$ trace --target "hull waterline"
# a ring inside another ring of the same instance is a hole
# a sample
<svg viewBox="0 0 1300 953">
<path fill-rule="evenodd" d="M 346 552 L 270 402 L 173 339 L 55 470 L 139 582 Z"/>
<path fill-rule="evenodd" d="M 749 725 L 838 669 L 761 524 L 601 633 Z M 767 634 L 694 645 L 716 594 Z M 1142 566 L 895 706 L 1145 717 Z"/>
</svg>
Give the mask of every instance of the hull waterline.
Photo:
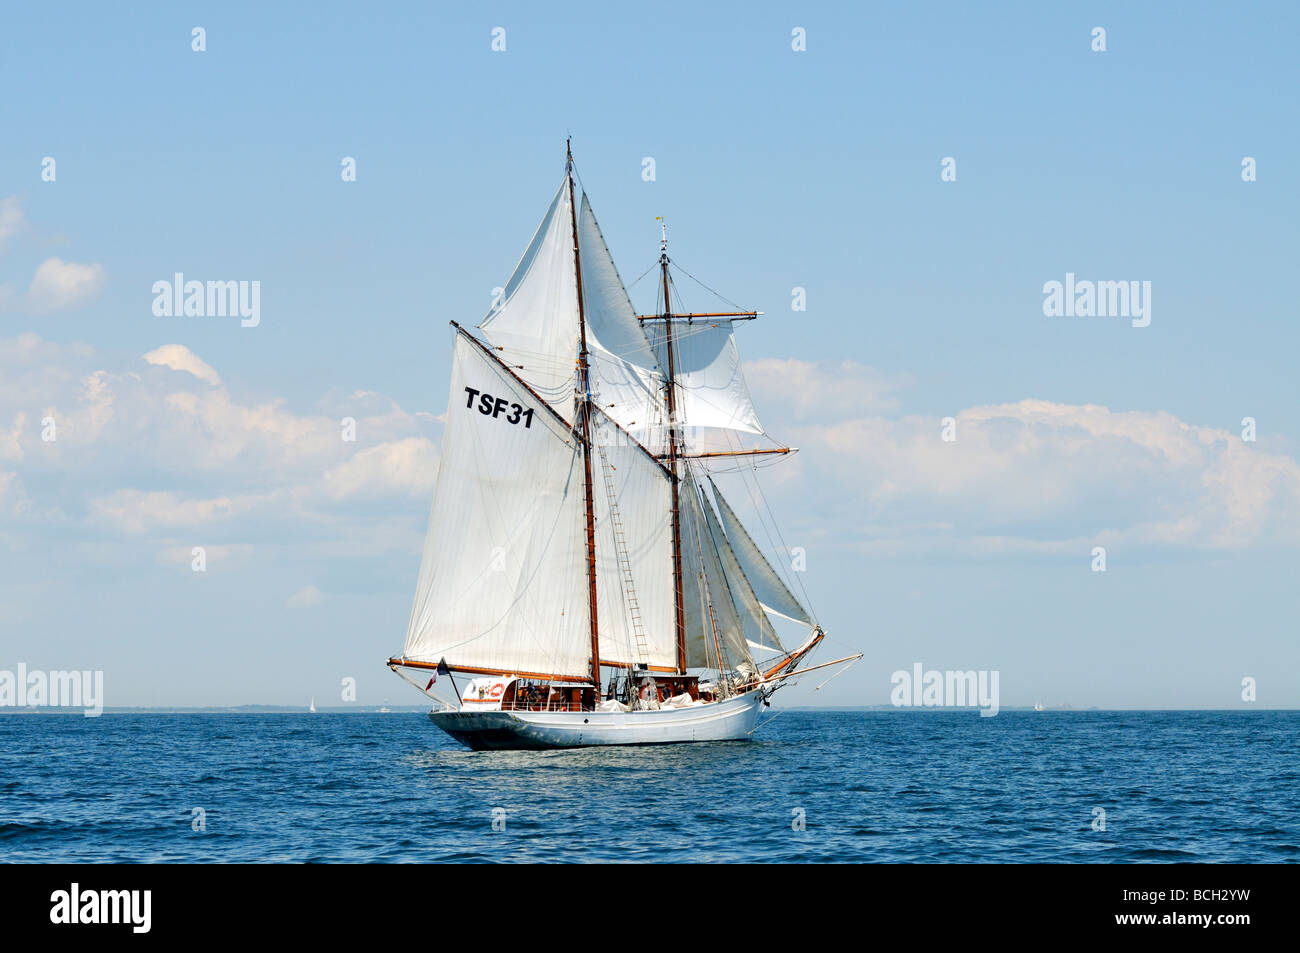
<svg viewBox="0 0 1300 953">
<path fill-rule="evenodd" d="M 429 720 L 455 739 L 476 750 L 550 749 L 615 745 L 646 745 L 750 739 L 763 709 L 763 693 L 756 691 L 722 701 L 684 708 L 618 712 L 445 711 L 430 711 Z"/>
</svg>

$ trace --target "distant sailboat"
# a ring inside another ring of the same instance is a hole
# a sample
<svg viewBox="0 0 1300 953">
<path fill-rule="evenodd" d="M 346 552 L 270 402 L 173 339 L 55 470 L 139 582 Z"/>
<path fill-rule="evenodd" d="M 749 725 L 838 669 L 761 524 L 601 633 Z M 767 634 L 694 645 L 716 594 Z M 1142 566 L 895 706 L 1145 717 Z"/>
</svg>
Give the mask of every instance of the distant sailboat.
<svg viewBox="0 0 1300 953">
<path fill-rule="evenodd" d="M 1036 712 L 1041 712 L 1045 710 L 1041 702 L 1036 702 L 1033 709 Z"/>
<path fill-rule="evenodd" d="M 314 701 L 314 696 L 313 696 L 310 703 L 309 708 L 309 713 L 316 713 L 317 711 Z"/>
<path fill-rule="evenodd" d="M 433 723 L 472 748 L 540 748 L 747 739 L 772 694 L 793 675 L 858 659 L 860 655 L 799 669 L 825 634 L 759 549 L 713 481 L 710 464 L 737 465 L 733 458 L 793 452 L 765 437 L 744 381 L 732 326 L 758 312 L 673 312 L 666 230 L 661 231 L 659 311 L 636 315 L 585 195 L 576 192 L 570 153 L 563 182 L 499 300 L 473 335 L 455 322 L 450 396 L 434 500 L 404 650 L 388 666 L 429 696 L 440 676 L 447 676 L 459 705 L 429 712 Z M 796 649 L 784 648 L 767 613 L 795 622 L 805 633 Z"/>
</svg>

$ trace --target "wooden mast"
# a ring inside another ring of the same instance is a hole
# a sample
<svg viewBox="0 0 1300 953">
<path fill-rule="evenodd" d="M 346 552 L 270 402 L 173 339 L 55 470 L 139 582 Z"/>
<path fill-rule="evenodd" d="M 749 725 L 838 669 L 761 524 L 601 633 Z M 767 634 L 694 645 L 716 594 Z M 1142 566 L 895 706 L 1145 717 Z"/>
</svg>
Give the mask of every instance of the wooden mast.
<svg viewBox="0 0 1300 953">
<path fill-rule="evenodd" d="M 566 175 L 570 196 L 572 236 L 575 259 L 575 270 L 580 336 L 580 347 L 578 363 L 581 408 L 579 414 L 584 463 L 584 485 L 591 657 L 591 679 L 598 696 L 600 691 L 600 665 L 597 608 L 595 526 L 590 432 L 591 396 L 579 242 L 576 215 L 576 200 L 572 173 L 573 165 L 570 142 L 566 139 Z"/>
<path fill-rule="evenodd" d="M 669 420 L 669 452 L 667 458 L 668 468 L 671 474 L 672 538 L 675 608 L 676 648 L 678 670 L 684 674 L 686 670 L 686 659 L 680 512 L 680 482 L 677 463 L 679 456 L 675 388 L 675 359 L 667 252 L 666 225 L 661 225 L 661 265 L 667 359 L 666 404 Z"/>
</svg>

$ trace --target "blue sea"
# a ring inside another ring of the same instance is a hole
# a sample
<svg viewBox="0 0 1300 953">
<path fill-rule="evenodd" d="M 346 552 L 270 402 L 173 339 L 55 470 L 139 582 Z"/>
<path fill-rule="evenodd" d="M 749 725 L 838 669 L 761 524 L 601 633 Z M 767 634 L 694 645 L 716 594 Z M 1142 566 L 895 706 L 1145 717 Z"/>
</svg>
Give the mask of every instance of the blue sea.
<svg viewBox="0 0 1300 953">
<path fill-rule="evenodd" d="M 784 711 L 751 742 L 542 752 L 468 752 L 416 713 L 210 714 L 0 715 L 0 860 L 15 862 L 272 862 L 593 861 L 804 862 L 1295 862 L 1300 860 L 1300 712 L 1003 712 L 991 719 L 963 711 Z"/>
</svg>

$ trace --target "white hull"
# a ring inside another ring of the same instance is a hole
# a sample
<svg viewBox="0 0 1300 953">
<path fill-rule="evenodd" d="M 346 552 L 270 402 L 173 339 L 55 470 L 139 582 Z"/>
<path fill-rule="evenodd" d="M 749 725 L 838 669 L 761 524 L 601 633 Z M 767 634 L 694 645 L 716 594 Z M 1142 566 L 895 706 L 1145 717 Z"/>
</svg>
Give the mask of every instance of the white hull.
<svg viewBox="0 0 1300 953">
<path fill-rule="evenodd" d="M 496 749 L 541 749 L 611 745 L 641 745 L 716 741 L 747 740 L 757 725 L 763 706 L 763 694 L 757 690 L 722 701 L 685 708 L 616 712 L 452 711 L 431 711 L 428 716 L 433 723 L 456 739 L 477 750 Z"/>
</svg>

